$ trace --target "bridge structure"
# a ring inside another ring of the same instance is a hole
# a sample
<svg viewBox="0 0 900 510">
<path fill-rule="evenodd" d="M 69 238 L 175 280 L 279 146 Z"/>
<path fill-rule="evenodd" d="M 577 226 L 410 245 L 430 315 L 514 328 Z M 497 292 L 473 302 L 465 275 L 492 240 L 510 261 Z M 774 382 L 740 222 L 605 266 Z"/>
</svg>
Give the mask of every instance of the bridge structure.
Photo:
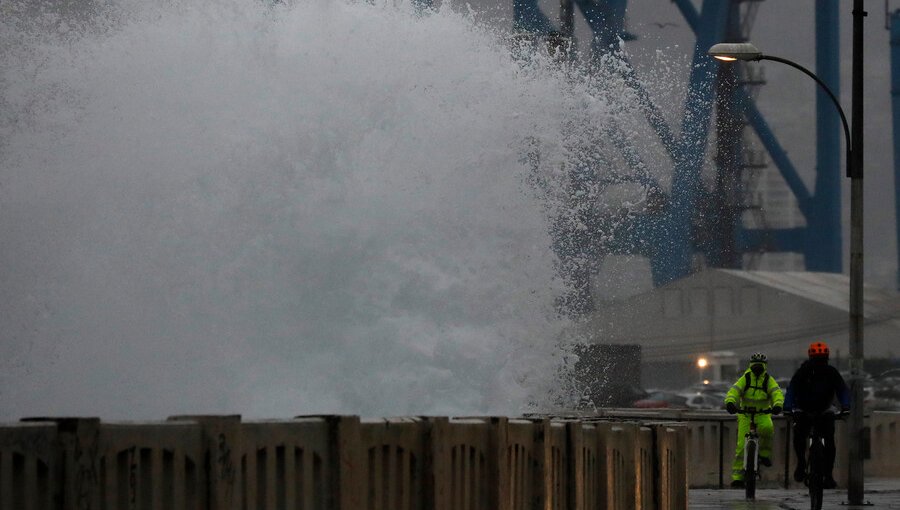
<svg viewBox="0 0 900 510">
<path fill-rule="evenodd" d="M 816 163 L 814 188 L 809 189 L 753 98 L 757 88 L 765 82 L 755 63 L 721 66 L 705 53 L 713 43 L 748 41 L 761 0 L 672 0 L 696 36 L 687 91 L 678 127 L 669 125 L 628 59 L 626 42 L 637 37 L 626 28 L 627 0 L 560 0 L 558 15 L 546 16 L 537 0 L 514 0 L 514 28 L 523 33 L 576 40 L 574 19 L 580 12 L 590 29 L 589 59 L 597 59 L 612 53 L 625 64 L 624 78 L 640 99 L 645 116 L 671 161 L 671 185 L 663 186 L 645 173 L 637 150 L 620 143 L 624 158 L 631 168 L 607 169 L 593 173 L 597 186 L 612 186 L 629 180 L 644 185 L 649 202 L 658 205 L 620 221 L 607 221 L 603 218 L 579 218 L 578 224 L 591 226 L 592 232 L 557 232 L 557 249 L 575 293 L 570 302 L 582 304 L 574 311 L 588 313 L 593 307 L 589 293 L 591 268 L 572 262 L 617 254 L 642 255 L 649 259 L 654 285 L 662 285 L 692 273 L 700 257 L 707 266 L 725 268 L 741 268 L 758 253 L 791 252 L 802 254 L 807 271 L 838 272 L 843 271 L 841 221 L 841 125 L 838 113 L 823 90 L 816 91 Z M 797 203 L 806 225 L 780 228 L 743 220 L 749 215 L 762 213 L 749 195 L 746 184 L 753 170 L 768 165 L 767 159 L 777 168 Z M 809 12 L 815 19 L 816 73 L 838 97 L 840 93 L 839 0 L 817 0 Z M 703 183 L 703 168 L 710 157 L 716 169 L 712 187 Z M 710 137 L 715 136 L 715 155 L 706 154 Z"/>
</svg>

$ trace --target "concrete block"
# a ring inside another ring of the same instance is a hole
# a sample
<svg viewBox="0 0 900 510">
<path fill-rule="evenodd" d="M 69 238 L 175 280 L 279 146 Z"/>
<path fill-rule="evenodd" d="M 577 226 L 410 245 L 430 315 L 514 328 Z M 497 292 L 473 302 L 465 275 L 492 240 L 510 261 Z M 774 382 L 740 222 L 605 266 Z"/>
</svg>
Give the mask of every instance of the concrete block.
<svg viewBox="0 0 900 510">
<path fill-rule="evenodd" d="M 205 472 L 207 488 L 207 507 L 211 510 L 241 510 L 241 502 L 238 497 L 239 467 L 239 455 L 242 450 L 241 439 L 241 415 L 185 415 L 169 417 L 170 422 L 188 421 L 198 423 L 201 428 L 201 439 L 205 454 Z"/>
<path fill-rule="evenodd" d="M 613 422 L 598 422 L 596 426 L 597 432 L 600 436 L 601 446 L 600 450 L 601 456 L 600 462 L 606 474 L 603 500 L 606 508 L 618 510 L 632 510 L 636 508 L 637 500 L 637 465 L 635 457 L 637 434 L 639 426 L 635 423 Z"/>
<path fill-rule="evenodd" d="M 97 453 L 100 430 L 100 419 L 93 417 L 71 417 L 69 418 L 28 418 L 21 420 L 26 423 L 55 423 L 57 431 L 56 454 L 59 461 L 60 482 L 56 489 L 59 494 L 59 507 L 63 510 L 79 510 L 99 508 L 101 491 L 98 472 Z"/>
<path fill-rule="evenodd" d="M 688 429 L 682 426 L 670 424 L 656 425 L 658 465 L 659 477 L 658 475 L 659 510 L 686 510 L 688 506 L 688 456 L 684 454 L 687 450 Z"/>
<path fill-rule="evenodd" d="M 319 417 L 285 421 L 258 421 L 242 422 L 241 429 L 240 476 L 236 492 L 243 509 L 257 509 L 262 510 L 292 508 L 323 510 L 330 508 L 333 481 L 331 477 L 330 433 L 328 419 Z"/>
<path fill-rule="evenodd" d="M 419 510 L 425 508 L 425 495 L 426 465 L 431 462 L 429 449 L 430 425 L 427 421 L 416 418 L 395 418 L 362 421 L 360 427 L 361 440 L 360 444 L 365 466 L 365 476 L 360 477 L 361 490 L 367 495 L 369 510 Z"/>
<path fill-rule="evenodd" d="M 192 422 L 169 423 L 165 422 L 141 423 L 130 422 L 126 423 L 101 423 L 96 449 L 97 481 L 100 491 L 101 508 L 138 508 L 150 510 L 200 510 L 206 508 L 206 493 L 207 481 L 204 467 L 205 453 L 202 431 L 199 424 Z"/>
<path fill-rule="evenodd" d="M 581 437 L 582 445 L 581 450 L 580 467 L 582 491 L 581 499 L 583 503 L 583 508 L 588 509 L 606 508 L 607 474 L 605 467 L 605 445 L 598 426 L 595 422 L 581 425 Z"/>
<path fill-rule="evenodd" d="M 0 423 L 0 508 L 39 510 L 55 510 L 61 497 L 59 490 L 60 462 L 57 447 L 57 427 L 55 423 Z"/>
<path fill-rule="evenodd" d="M 657 466 L 656 459 L 656 446 L 653 428 L 642 426 L 638 430 L 635 444 L 636 478 L 636 502 L 635 507 L 640 510 L 656 510 L 656 500 L 658 496 L 656 489 Z"/>
</svg>

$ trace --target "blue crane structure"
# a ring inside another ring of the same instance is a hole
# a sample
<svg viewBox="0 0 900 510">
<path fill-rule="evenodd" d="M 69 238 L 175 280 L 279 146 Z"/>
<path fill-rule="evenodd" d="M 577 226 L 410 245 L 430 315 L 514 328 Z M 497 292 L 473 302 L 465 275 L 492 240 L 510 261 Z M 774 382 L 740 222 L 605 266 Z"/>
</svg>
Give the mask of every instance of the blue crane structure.
<svg viewBox="0 0 900 510">
<path fill-rule="evenodd" d="M 807 271 L 842 272 L 841 195 L 841 125 L 838 113 L 824 91 L 816 90 L 816 165 L 814 190 L 809 189 L 754 101 L 750 89 L 756 80 L 733 65 L 721 65 L 707 55 L 708 48 L 718 42 L 742 42 L 748 39 L 753 16 L 762 0 L 701 0 L 672 0 L 696 36 L 688 87 L 679 130 L 671 128 L 623 54 L 619 54 L 628 68 L 625 79 L 637 94 L 648 121 L 672 162 L 671 186 L 667 191 L 654 182 L 644 182 L 648 195 L 648 211 L 616 222 L 588 221 L 590 228 L 611 230 L 598 235 L 581 234 L 581 240 L 573 242 L 567 232 L 557 232 L 557 249 L 565 272 L 567 260 L 618 254 L 642 255 L 649 259 L 654 284 L 660 286 L 692 273 L 696 256 L 701 254 L 709 266 L 740 269 L 744 255 L 765 252 L 794 252 L 802 254 Z M 579 10 L 590 29 L 592 58 L 619 50 L 621 42 L 635 38 L 625 27 L 627 0 L 561 0 L 557 26 L 543 13 L 536 0 L 514 0 L 514 28 L 523 33 L 574 38 L 574 17 Z M 746 208 L 741 174 L 750 164 L 742 139 L 743 128 L 751 128 L 790 189 L 805 220 L 805 226 L 785 228 L 747 227 L 742 219 Z M 815 0 L 816 49 L 815 73 L 839 96 L 839 0 Z M 588 270 L 570 263 L 568 278 L 574 293 L 568 304 L 577 313 L 593 309 Z M 712 129 L 716 128 L 715 185 L 706 186 L 701 176 Z M 900 56 L 895 52 L 895 95 L 900 71 Z M 895 123 L 900 121 L 900 114 L 895 106 Z M 634 162 L 634 153 L 623 158 Z"/>
<path fill-rule="evenodd" d="M 896 236 L 900 247 L 900 184 L 900 135 L 900 10 L 888 11 L 888 0 L 885 1 L 886 28 L 890 31 L 891 86 L 892 108 L 892 124 L 894 141 L 893 146 L 894 175 L 895 189 L 895 200 Z M 898 271 L 896 288 L 900 290 L 900 271 Z M 900 249 L 898 249 L 898 267 L 900 267 Z"/>
</svg>

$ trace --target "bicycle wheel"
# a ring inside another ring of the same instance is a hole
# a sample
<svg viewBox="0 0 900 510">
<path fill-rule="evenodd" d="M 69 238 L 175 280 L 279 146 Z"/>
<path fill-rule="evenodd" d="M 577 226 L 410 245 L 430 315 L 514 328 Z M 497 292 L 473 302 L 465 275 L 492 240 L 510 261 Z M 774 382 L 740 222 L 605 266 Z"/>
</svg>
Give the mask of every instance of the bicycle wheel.
<svg viewBox="0 0 900 510">
<path fill-rule="evenodd" d="M 818 439 L 811 444 L 809 458 L 809 467 L 808 484 L 810 500 L 810 510 L 821 510 L 823 502 L 824 474 L 822 467 L 824 456 L 824 447 Z"/>
<path fill-rule="evenodd" d="M 757 462 L 757 443 L 754 441 L 748 441 L 745 448 L 745 468 L 744 472 L 745 496 L 747 500 L 751 500 L 755 499 L 755 495 L 757 474 L 756 466 Z"/>
</svg>

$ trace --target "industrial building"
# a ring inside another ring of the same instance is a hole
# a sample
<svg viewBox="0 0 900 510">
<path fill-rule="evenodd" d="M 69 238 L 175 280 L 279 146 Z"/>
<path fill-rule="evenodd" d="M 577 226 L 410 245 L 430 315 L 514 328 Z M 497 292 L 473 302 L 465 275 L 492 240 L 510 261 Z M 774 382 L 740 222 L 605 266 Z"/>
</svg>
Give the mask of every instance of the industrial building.
<svg viewBox="0 0 900 510">
<path fill-rule="evenodd" d="M 624 299 L 597 303 L 597 310 L 583 326 L 591 343 L 636 345 L 640 347 L 642 362 L 641 384 L 645 387 L 682 387 L 709 377 L 709 373 L 696 365 L 699 358 L 716 359 L 714 353 L 732 352 L 737 360 L 745 360 L 752 352 L 764 352 L 769 356 L 771 372 L 787 377 L 806 357 L 806 347 L 812 341 L 825 341 L 831 346 L 833 362 L 843 368 L 848 354 L 849 278 L 844 274 L 805 272 L 782 272 L 708 269 L 671 283 Z M 894 365 L 900 357 L 900 298 L 894 291 L 868 286 L 865 290 L 865 347 L 866 367 L 872 372 Z"/>
</svg>

